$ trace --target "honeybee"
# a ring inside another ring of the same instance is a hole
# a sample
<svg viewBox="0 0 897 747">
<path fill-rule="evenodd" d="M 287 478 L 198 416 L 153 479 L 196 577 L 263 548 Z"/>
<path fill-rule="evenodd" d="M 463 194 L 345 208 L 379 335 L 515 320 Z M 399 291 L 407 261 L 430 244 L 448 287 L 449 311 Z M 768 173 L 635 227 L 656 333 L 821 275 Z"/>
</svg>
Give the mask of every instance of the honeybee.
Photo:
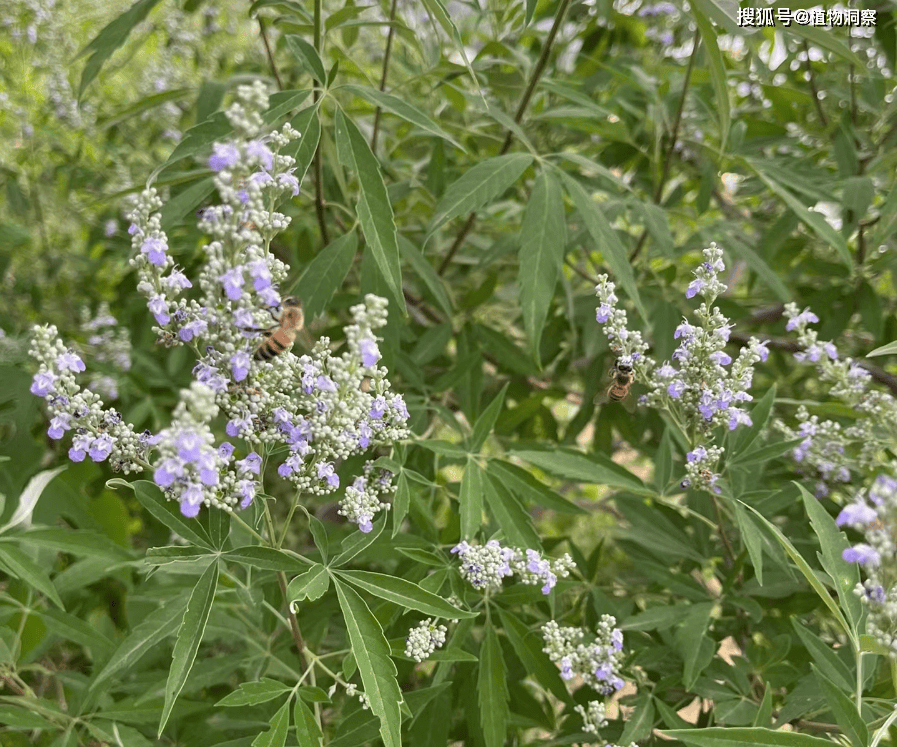
<svg viewBox="0 0 897 747">
<path fill-rule="evenodd" d="M 621 402 L 629 395 L 631 386 L 635 377 L 631 357 L 626 356 L 617 358 L 610 372 L 611 382 L 606 392 L 599 396 L 598 401 L 605 402 Z"/>
<path fill-rule="evenodd" d="M 269 360 L 282 353 L 294 344 L 297 334 L 303 329 L 304 321 L 304 315 L 301 301 L 291 296 L 283 298 L 282 307 L 278 321 L 278 325 L 262 332 L 266 336 L 255 350 L 254 358 L 258 360 Z"/>
</svg>

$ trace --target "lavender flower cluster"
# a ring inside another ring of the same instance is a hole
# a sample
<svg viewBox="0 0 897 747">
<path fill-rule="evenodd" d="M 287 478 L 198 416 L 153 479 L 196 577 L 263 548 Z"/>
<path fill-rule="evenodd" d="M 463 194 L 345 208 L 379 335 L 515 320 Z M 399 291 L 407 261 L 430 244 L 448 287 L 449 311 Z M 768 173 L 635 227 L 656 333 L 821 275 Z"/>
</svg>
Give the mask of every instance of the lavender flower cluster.
<svg viewBox="0 0 897 747">
<path fill-rule="evenodd" d="M 579 675 L 592 687 L 599 692 L 606 695 L 622 689 L 624 682 L 619 675 L 620 661 L 623 655 L 623 632 L 614 627 L 617 621 L 611 615 L 602 615 L 597 627 L 594 640 L 590 643 L 584 643 L 585 633 L 581 628 L 562 627 L 552 620 L 543 625 L 541 629 L 545 646 L 543 650 L 549 657 L 551 661 L 560 665 L 562 679 L 569 680 Z"/>
<path fill-rule="evenodd" d="M 309 353 L 298 356 L 288 351 L 264 361 L 253 356 L 283 301 L 277 286 L 286 279 L 288 267 L 270 253 L 271 238 L 289 225 L 289 218 L 273 209 L 282 197 L 300 191 L 293 158 L 279 152 L 300 135 L 287 124 L 280 131 L 266 134 L 262 114 L 269 102 L 263 84 L 257 83 L 237 89 L 237 101 L 225 112 L 236 137 L 214 145 L 209 164 L 221 202 L 202 211 L 199 227 L 211 236 L 195 285 L 175 263 L 161 221 L 162 200 L 153 188 L 143 191 L 129 217 L 138 290 L 146 296 L 159 341 L 168 346 L 189 346 L 197 356 L 192 387 L 183 391 L 170 426 L 152 440 L 159 453 L 153 465 L 155 481 L 187 516 L 196 516 L 200 506 L 246 507 L 259 489 L 262 462 L 273 460 L 279 475 L 304 494 L 323 495 L 339 489 L 338 464 L 350 456 L 406 437 L 408 412 L 401 395 L 391 393 L 386 369 L 378 365 L 380 354 L 375 331 L 387 322 L 387 301 L 371 294 L 351 309 L 352 323 L 345 328 L 346 344 L 334 355 L 328 338 L 320 338 Z M 339 512 L 365 532 L 371 530 L 374 515 L 388 505 L 381 499 L 392 490 L 391 474 L 370 465 L 346 488 Z M 42 348 L 38 357 L 42 364 L 35 393 L 48 391 L 55 375 Z M 215 443 L 215 419 L 221 417 L 226 435 L 244 444 Z M 235 459 L 237 449 L 247 456 Z M 70 422 L 60 415 L 59 424 Z"/>
<path fill-rule="evenodd" d="M 724 453 L 723 447 L 710 445 L 706 447 L 701 444 L 686 454 L 686 477 L 681 484 L 683 488 L 692 487 L 707 492 L 721 493 L 721 488 L 715 484 L 721 475 L 712 471 Z"/>
<path fill-rule="evenodd" d="M 131 345 L 128 330 L 120 326 L 117 320 L 110 312 L 109 306 L 104 302 L 92 317 L 86 309 L 82 313 L 81 332 L 86 335 L 86 351 L 92 361 L 103 364 L 110 368 L 123 372 L 129 371 L 131 367 Z M 100 373 L 90 373 L 85 387 L 110 400 L 116 400 L 119 394 L 118 383 L 112 375 Z"/>
<path fill-rule="evenodd" d="M 733 430 L 741 425 L 751 425 L 750 416 L 740 405 L 753 399 L 747 391 L 752 384 L 753 368 L 758 361 L 766 360 L 768 353 L 764 344 L 752 337 L 734 361 L 724 350 L 732 325 L 713 303 L 718 295 L 727 289 L 717 276 L 725 270 L 722 250 L 714 243 L 703 251 L 704 258 L 686 292 L 689 299 L 701 294 L 704 300 L 696 311 L 699 323 L 694 325 L 685 320 L 677 327 L 674 336 L 681 341 L 672 356 L 673 362 L 665 362 L 655 370 L 655 363 L 644 356 L 647 347 L 639 333 L 628 329 L 625 311 L 616 308 L 615 286 L 603 274 L 596 289 L 600 302 L 596 317 L 598 322 L 603 324 L 612 349 L 618 356 L 631 358 L 636 379 L 648 385 L 649 391 L 640 402 L 649 406 L 668 410 L 685 429 L 707 432 L 721 424 Z"/>
<path fill-rule="evenodd" d="M 845 506 L 837 518 L 838 526 L 849 526 L 862 532 L 865 540 L 845 550 L 843 554 L 844 561 L 860 563 L 866 569 L 867 579 L 854 590 L 868 606 L 867 631 L 888 649 L 892 658 L 897 659 L 897 540 L 897 478 L 897 464 L 891 463 L 891 474 L 883 473 L 878 475 L 869 489 L 856 495 L 853 502 Z"/>
<path fill-rule="evenodd" d="M 419 663 L 427 659 L 437 649 L 442 647 L 446 640 L 447 629 L 445 625 L 435 625 L 433 618 L 428 618 L 409 630 L 406 641 L 405 655 Z"/>
<path fill-rule="evenodd" d="M 861 416 L 845 428 L 836 422 L 812 416 L 802 407 L 797 412 L 799 428 L 795 430 L 779 420 L 775 426 L 788 438 L 803 438 L 802 442 L 792 451 L 792 457 L 808 472 L 817 478 L 816 493 L 820 497 L 828 495 L 835 483 L 849 483 L 853 474 L 858 474 L 867 485 L 877 472 L 897 436 L 897 399 L 887 393 L 870 388 L 871 375 L 852 358 L 842 357 L 833 341 L 819 341 L 818 333 L 808 326 L 820 320 L 809 308 L 799 312 L 795 303 L 785 305 L 786 329 L 795 332 L 802 349 L 794 355 L 798 361 L 815 364 L 817 380 L 828 387 L 831 394 L 855 410 Z"/>
<path fill-rule="evenodd" d="M 45 400 L 51 418 L 48 433 L 50 439 L 61 440 L 67 431 L 73 431 L 72 445 L 68 453 L 71 460 L 81 462 L 88 456 L 95 462 L 109 461 L 114 471 L 128 473 L 143 470 L 147 465 L 147 453 L 155 441 L 148 431 L 138 435 L 130 424 L 123 422 L 122 415 L 112 408 L 106 409 L 99 395 L 91 391 L 82 389 L 76 381 L 76 374 L 84 372 L 87 368 L 79 355 L 60 341 L 56 327 L 51 324 L 34 328 L 30 353 L 39 363 L 39 370 L 34 376 L 30 389 L 31 393 Z"/>
<path fill-rule="evenodd" d="M 451 553 L 458 555 L 461 562 L 460 573 L 476 590 L 501 591 L 503 578 L 516 576 L 525 584 L 542 584 L 541 592 L 547 596 L 557 583 L 558 577 L 567 577 L 576 564 L 568 553 L 557 559 L 543 558 L 537 550 L 502 547 L 497 540 L 491 540 L 482 546 L 475 546 L 463 541 L 451 549 Z"/>
</svg>

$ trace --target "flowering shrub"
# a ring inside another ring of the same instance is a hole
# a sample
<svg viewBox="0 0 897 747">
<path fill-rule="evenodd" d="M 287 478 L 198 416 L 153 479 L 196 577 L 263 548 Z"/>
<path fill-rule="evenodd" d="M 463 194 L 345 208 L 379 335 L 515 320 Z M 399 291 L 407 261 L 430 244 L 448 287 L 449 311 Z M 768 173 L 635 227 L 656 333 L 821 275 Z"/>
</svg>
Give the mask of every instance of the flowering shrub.
<svg viewBox="0 0 897 747">
<path fill-rule="evenodd" d="M 720 7 L 575 3 L 235 3 L 134 1 L 130 8 L 18 0 L 0 10 L 8 80 L 25 84 L 2 92 L 0 258 L 0 686 L 3 747 L 97 744 L 354 747 L 661 746 L 885 744 L 895 729 L 895 452 L 894 143 L 894 63 L 887 8 L 861 11 L 873 25 L 831 23 L 825 46 L 799 22 L 777 26 L 774 45 Z"/>
</svg>

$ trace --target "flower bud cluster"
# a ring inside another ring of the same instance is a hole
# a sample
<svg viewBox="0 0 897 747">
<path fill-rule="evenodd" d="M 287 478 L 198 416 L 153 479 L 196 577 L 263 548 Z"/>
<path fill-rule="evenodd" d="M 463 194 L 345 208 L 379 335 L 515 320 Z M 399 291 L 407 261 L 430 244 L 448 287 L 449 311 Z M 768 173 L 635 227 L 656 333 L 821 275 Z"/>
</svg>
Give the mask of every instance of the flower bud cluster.
<svg viewBox="0 0 897 747">
<path fill-rule="evenodd" d="M 684 488 L 694 487 L 694 489 L 721 494 L 721 488 L 715 484 L 721 475 L 713 471 L 724 452 L 723 448 L 713 445 L 706 447 L 701 445 L 686 454 L 686 470 L 687 476 L 680 485 Z"/>
<path fill-rule="evenodd" d="M 580 705 L 575 706 L 574 710 L 583 718 L 583 731 L 597 736 L 600 729 L 604 728 L 608 723 L 606 716 L 606 704 L 601 701 L 589 701 L 586 708 Z"/>
<path fill-rule="evenodd" d="M 404 653 L 408 657 L 419 663 L 427 659 L 437 649 L 442 647 L 446 640 L 447 629 L 445 625 L 435 625 L 433 618 L 428 618 L 409 630 Z"/>
<path fill-rule="evenodd" d="M 394 492 L 395 487 L 392 482 L 393 473 L 384 469 L 378 469 L 375 476 L 373 463 L 369 461 L 365 464 L 363 475 L 356 477 L 352 484 L 346 488 L 344 497 L 339 502 L 338 514 L 346 517 L 349 522 L 357 524 L 360 531 L 366 533 L 371 532 L 373 518 L 379 511 L 388 509 L 389 504 L 381 500 L 381 496 Z"/>
<path fill-rule="evenodd" d="M 808 416 L 804 410 L 798 410 L 797 417 L 801 427 L 796 432 L 780 421 L 775 424 L 788 438 L 804 437 L 804 441 L 791 455 L 818 478 L 816 489 L 817 495 L 827 495 L 835 482 L 849 482 L 851 473 L 860 473 L 863 483 L 872 480 L 897 437 L 897 399 L 885 392 L 870 389 L 871 375 L 853 359 L 841 356 L 832 341 L 819 341 L 817 332 L 808 326 L 820 320 L 810 309 L 798 310 L 794 303 L 785 305 L 786 329 L 795 332 L 803 350 L 795 354 L 796 360 L 815 364 L 817 380 L 829 386 L 829 392 L 862 415 L 846 428 L 833 421 Z"/>
<path fill-rule="evenodd" d="M 86 365 L 73 350 L 66 348 L 59 339 L 56 327 L 52 325 L 34 327 L 30 353 L 40 366 L 38 372 L 34 375 L 30 392 L 46 400 L 51 420 L 47 435 L 54 440 L 62 439 L 67 431 L 73 431 L 72 445 L 68 453 L 72 461 L 81 462 L 88 456 L 95 462 L 109 461 L 114 471 L 128 473 L 142 470 L 147 464 L 147 454 L 154 441 L 148 430 L 138 436 L 130 424 L 123 422 L 122 416 L 113 408 L 105 409 L 101 398 L 94 392 L 82 389 L 76 381 L 76 374 L 86 371 Z"/>
<path fill-rule="evenodd" d="M 363 710 L 368 710 L 370 707 L 370 703 L 366 693 L 359 691 L 354 683 L 348 683 L 345 685 L 346 693 L 349 697 L 356 697 L 359 701 Z M 331 690 L 335 691 L 335 685 Z M 329 693 L 332 697 L 333 692 Z"/>
<path fill-rule="evenodd" d="M 703 251 L 704 260 L 695 272 L 695 278 L 687 288 L 686 297 L 702 296 L 704 300 L 697 310 L 698 324 L 694 325 L 685 320 L 676 329 L 675 336 L 680 342 L 672 361 L 655 368 L 655 363 L 644 356 L 647 347 L 640 334 L 627 329 L 625 311 L 616 308 L 615 286 L 603 274 L 596 289 L 600 302 L 596 319 L 603 324 L 613 351 L 621 358 L 630 357 L 637 380 L 647 384 L 649 391 L 640 401 L 649 406 L 669 410 L 683 428 L 693 428 L 706 433 L 720 424 L 732 430 L 741 425 L 751 425 L 751 418 L 741 405 L 753 399 L 747 391 L 752 384 L 753 368 L 758 361 L 766 360 L 768 353 L 764 344 L 752 337 L 735 360 L 723 350 L 729 340 L 731 325 L 728 320 L 712 302 L 727 288 L 717 277 L 725 269 L 722 250 L 714 243 Z"/>
<path fill-rule="evenodd" d="M 86 350 L 92 362 L 104 364 L 109 368 L 125 372 L 131 369 L 131 345 L 128 330 L 120 326 L 115 317 L 111 315 L 108 304 L 104 302 L 92 318 L 86 308 L 82 313 L 81 332 L 86 335 Z M 86 383 L 87 388 L 111 400 L 118 399 L 118 383 L 114 377 L 107 374 L 91 372 Z"/>
<path fill-rule="evenodd" d="M 497 592 L 501 590 L 503 578 L 516 576 L 525 584 L 542 584 L 541 592 L 547 596 L 557 583 L 558 578 L 565 578 L 576 565 L 568 553 L 557 559 L 544 559 L 538 551 L 529 549 L 519 549 L 511 547 L 502 547 L 497 540 L 491 540 L 482 546 L 473 546 L 464 541 L 452 548 L 451 553 L 458 555 L 461 562 L 460 574 L 476 589 Z"/>
<path fill-rule="evenodd" d="M 718 295 L 727 289 L 716 276 L 725 269 L 722 251 L 715 243 L 703 250 L 704 259 L 686 293 L 688 299 L 700 294 L 704 300 L 695 312 L 700 324 L 694 325 L 685 320 L 677 327 L 674 336 L 680 343 L 672 356 L 673 362 L 666 362 L 656 369 L 654 377 L 648 383 L 650 390 L 645 400 L 649 406 L 665 408 L 672 412 L 685 427 L 707 432 L 721 425 L 733 430 L 742 425 L 752 425 L 752 420 L 742 405 L 752 400 L 748 391 L 752 383 L 754 364 L 766 360 L 768 353 L 764 344 L 753 337 L 734 359 L 723 350 L 729 340 L 731 325 L 729 321 L 713 303 Z"/>
<path fill-rule="evenodd" d="M 559 664 L 562 678 L 568 680 L 580 675 L 592 688 L 605 695 L 622 689 L 624 682 L 619 675 L 620 661 L 623 655 L 623 632 L 614 627 L 617 621 L 611 615 L 602 615 L 596 630 L 596 635 L 592 643 L 584 644 L 585 634 L 581 628 L 561 627 L 553 620 L 543 625 L 541 629 L 545 646 L 543 650 L 549 657 L 552 662 Z"/>
<path fill-rule="evenodd" d="M 837 518 L 837 526 L 848 526 L 863 533 L 865 541 L 854 545 L 843 552 L 843 558 L 848 562 L 856 562 L 864 566 L 867 576 L 866 582 L 857 585 L 856 592 L 868 606 L 867 631 L 889 650 L 891 657 L 897 659 L 897 539 L 897 462 L 889 465 L 891 473 L 881 473 L 874 480 L 870 488 L 856 495 L 853 502 L 844 507 Z"/>
</svg>

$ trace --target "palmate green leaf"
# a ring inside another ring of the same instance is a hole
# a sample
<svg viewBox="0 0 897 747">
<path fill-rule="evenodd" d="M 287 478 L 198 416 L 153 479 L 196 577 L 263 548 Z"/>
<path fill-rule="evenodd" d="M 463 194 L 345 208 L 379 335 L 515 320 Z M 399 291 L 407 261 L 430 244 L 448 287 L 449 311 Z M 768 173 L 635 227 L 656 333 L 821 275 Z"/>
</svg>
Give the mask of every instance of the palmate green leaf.
<svg viewBox="0 0 897 747">
<path fill-rule="evenodd" d="M 872 351 L 866 354 L 866 357 L 873 357 L 887 355 L 897 354 L 897 340 L 875 349 Z M 896 194 L 897 190 L 894 190 Z"/>
<path fill-rule="evenodd" d="M 296 730 L 296 734 L 299 744 L 303 746 L 314 747 L 320 747 L 323 734 L 311 709 L 302 699 L 297 698 L 294 708 L 294 714 L 293 719 Z"/>
<path fill-rule="evenodd" d="M 443 139 L 464 152 L 463 146 L 454 139 L 425 113 L 411 104 L 405 99 L 383 92 L 371 87 L 361 85 L 349 84 L 340 87 L 340 90 L 347 91 L 363 99 L 380 108 L 406 120 L 428 133 Z"/>
<path fill-rule="evenodd" d="M 95 695 L 106 681 L 119 672 L 130 667 L 146 653 L 154 648 L 164 639 L 175 632 L 183 618 L 187 600 L 173 597 L 148 614 L 144 620 L 132 630 L 130 634 L 121 641 L 112 657 L 94 677 L 89 687 L 89 692 Z"/>
<path fill-rule="evenodd" d="M 107 486 L 120 485 L 126 486 L 134 490 L 137 499 L 149 513 L 176 534 L 194 544 L 211 551 L 215 549 L 210 537 L 202 525 L 195 521 L 186 518 L 182 515 L 176 502 L 165 499 L 158 486 L 148 480 L 139 480 L 132 482 L 114 479 L 107 482 Z"/>
<path fill-rule="evenodd" d="M 853 268 L 853 258 L 843 236 L 830 225 L 821 214 L 811 211 L 772 176 L 765 172 L 758 161 L 744 158 L 745 162 L 772 191 L 781 198 L 803 223 L 809 227 L 817 236 L 836 250 L 844 263 L 849 268 Z"/>
<path fill-rule="evenodd" d="M 356 231 L 350 231 L 334 240 L 317 254 L 308 265 L 296 287 L 295 293 L 302 301 L 307 320 L 313 319 L 325 310 L 333 295 L 342 285 L 352 266 L 357 250 L 358 243 Z"/>
<path fill-rule="evenodd" d="M 368 698 L 371 710 L 380 720 L 380 734 L 385 747 L 401 747 L 400 727 L 401 723 L 400 704 L 404 701 L 396 678 L 397 670 L 391 659 L 389 646 L 379 623 L 361 597 L 350 587 L 337 580 L 335 584 L 340 605 L 346 625 L 353 654 L 361 676 L 364 691 Z"/>
<path fill-rule="evenodd" d="M 507 674 L 498 637 L 492 625 L 486 626 L 484 639 L 480 651 L 480 663 L 478 681 L 478 699 L 483 739 L 486 747 L 502 747 L 505 743 L 508 720 L 509 720 Z"/>
<path fill-rule="evenodd" d="M 221 554 L 222 560 L 235 562 L 250 566 L 267 570 L 290 572 L 303 572 L 309 569 L 312 562 L 297 555 L 272 548 L 257 546 L 244 546 Z"/>
<path fill-rule="evenodd" d="M 323 86 L 326 82 L 326 74 L 323 63 L 315 48 L 301 37 L 296 35 L 286 35 L 285 38 L 288 46 L 303 69 L 311 75 L 313 79 Z"/>
<path fill-rule="evenodd" d="M 764 527 L 775 537 L 806 579 L 810 585 L 834 616 L 856 648 L 856 635 L 852 627 L 847 621 L 840 609 L 814 571 L 804 559 L 789 540 L 783 535 L 781 531 L 754 508 L 742 502 L 740 502 L 756 516 Z"/>
<path fill-rule="evenodd" d="M 508 489 L 498 480 L 493 476 L 488 474 L 483 482 L 484 493 L 489 510 L 509 541 L 516 546 L 534 549 L 540 549 L 542 545 L 541 540 L 533 525 L 531 516 Z"/>
<path fill-rule="evenodd" d="M 568 194 L 576 207 L 578 213 L 598 250 L 603 256 L 613 275 L 613 279 L 629 296 L 642 318 L 648 319 L 649 315 L 642 303 L 631 263 L 627 251 L 601 209 L 578 182 L 564 173 L 562 177 Z"/>
<path fill-rule="evenodd" d="M 288 686 L 278 681 L 263 677 L 260 681 L 241 683 L 236 691 L 232 692 L 217 702 L 215 707 L 230 707 L 254 705 L 272 700 L 282 694 L 291 690 Z"/>
<path fill-rule="evenodd" d="M 133 6 L 106 25 L 92 41 L 78 54 L 76 59 L 90 53 L 89 57 L 82 72 L 78 93 L 79 101 L 87 86 L 94 80 L 107 60 L 111 57 L 114 52 L 124 44 L 133 28 L 142 22 L 157 4 L 160 0 L 139 0 Z"/>
<path fill-rule="evenodd" d="M 858 566 L 854 563 L 849 563 L 842 558 L 842 552 L 850 546 L 845 534 L 837 527 L 836 523 L 815 497 L 809 494 L 803 486 L 795 482 L 800 492 L 813 529 L 820 543 L 821 551 L 819 558 L 822 566 L 833 582 L 842 607 L 852 624 L 856 635 L 860 633 L 860 623 L 864 614 L 863 604 L 853 592 L 860 580 Z"/>
<path fill-rule="evenodd" d="M 709 0 L 696 0 L 692 7 L 693 16 L 698 27 L 707 55 L 711 81 L 714 92 L 714 106 L 718 115 L 720 127 L 720 150 L 725 150 L 731 116 L 731 106 L 729 98 L 729 88 L 724 60 L 717 43 L 715 29 L 704 13 L 704 4 L 713 7 Z"/>
<path fill-rule="evenodd" d="M 258 735 L 251 743 L 252 747 L 283 747 L 285 744 L 290 722 L 290 699 L 287 699 L 281 707 L 272 717 L 269 722 L 270 728 L 266 731 Z"/>
<path fill-rule="evenodd" d="M 340 109 L 336 111 L 335 126 L 338 157 L 341 164 L 355 173 L 359 180 L 360 193 L 357 205 L 357 213 L 367 243 L 370 247 L 377 265 L 401 312 L 405 314 L 405 304 L 402 289 L 402 280 L 396 229 L 393 211 L 377 160 L 370 150 L 367 142 L 353 122 L 344 115 Z"/>
<path fill-rule="evenodd" d="M 730 728 L 716 727 L 703 727 L 705 728 L 667 730 L 659 733 L 697 747 L 741 747 L 755 745 L 774 747 L 832 747 L 831 740 L 799 733 L 757 728 L 734 727 Z"/>
<path fill-rule="evenodd" d="M 602 455 L 596 454 L 586 455 L 570 449 L 556 449 L 552 451 L 538 451 L 528 450 L 512 451 L 511 454 L 551 474 L 564 479 L 610 486 L 645 494 L 646 488 L 640 479 Z"/>
<path fill-rule="evenodd" d="M 339 577 L 372 594 L 406 609 L 413 609 L 428 615 L 446 619 L 459 619 L 476 617 L 478 613 L 464 611 L 456 607 L 437 595 L 427 591 L 417 584 L 396 576 L 366 571 L 349 570 L 335 572 Z"/>
<path fill-rule="evenodd" d="M 483 525 L 483 476 L 482 469 L 473 458 L 469 456 L 463 474 L 459 493 L 460 513 L 460 534 L 462 539 L 472 539 Z"/>
<path fill-rule="evenodd" d="M 330 576 L 327 568 L 320 564 L 315 564 L 312 568 L 293 579 L 287 587 L 286 597 L 289 602 L 308 600 L 315 601 L 325 594 L 330 585 Z"/>
<path fill-rule="evenodd" d="M 175 702 L 186 681 L 193 664 L 204 634 L 213 603 L 218 581 L 218 561 L 214 560 L 200 578 L 193 590 L 187 604 L 173 651 L 172 662 L 165 688 L 165 700 L 158 730 L 160 736 L 169 718 Z"/>
<path fill-rule="evenodd" d="M 542 170 L 537 177 L 523 216 L 520 235 L 518 284 L 524 325 L 533 347 L 534 356 L 539 364 L 539 348 L 542 332 L 560 272 L 566 248 L 566 224 L 562 194 L 557 181 Z"/>
<path fill-rule="evenodd" d="M 869 747 L 869 734 L 868 729 L 861 717 L 854 702 L 826 676 L 813 666 L 814 673 L 825 695 L 827 703 L 836 721 L 850 741 L 853 747 Z"/>
<path fill-rule="evenodd" d="M 61 609 L 65 608 L 50 578 L 42 568 L 12 543 L 4 540 L 0 545 L 0 566 L 12 576 L 21 580 L 46 597 Z"/>
<path fill-rule="evenodd" d="M 437 205 L 427 231 L 427 240 L 439 228 L 450 220 L 478 210 L 502 194 L 519 179 L 522 174 L 532 163 L 532 156 L 524 153 L 513 153 L 487 159 L 479 162 L 448 187 Z"/>
<path fill-rule="evenodd" d="M 487 471 L 497 480 L 506 486 L 523 504 L 534 503 L 548 509 L 567 514 L 585 514 L 585 510 L 544 485 L 527 471 L 513 464 L 501 460 L 493 459 L 488 462 Z"/>
</svg>

